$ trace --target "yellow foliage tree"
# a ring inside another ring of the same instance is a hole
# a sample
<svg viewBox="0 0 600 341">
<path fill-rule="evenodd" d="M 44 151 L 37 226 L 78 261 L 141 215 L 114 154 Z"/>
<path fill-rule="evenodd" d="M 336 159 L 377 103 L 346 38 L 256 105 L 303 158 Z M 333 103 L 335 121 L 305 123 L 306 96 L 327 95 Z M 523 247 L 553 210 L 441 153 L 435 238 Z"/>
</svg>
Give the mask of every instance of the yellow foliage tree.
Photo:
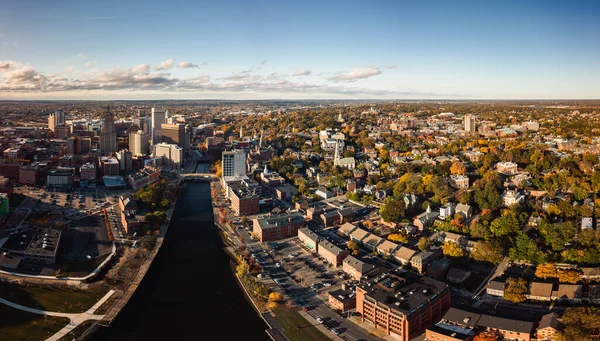
<svg viewBox="0 0 600 341">
<path fill-rule="evenodd" d="M 444 255 L 448 257 L 459 258 L 465 256 L 465 250 L 463 249 L 457 244 L 451 241 L 446 241 L 442 246 L 442 251 Z"/>
<path fill-rule="evenodd" d="M 558 273 L 558 278 L 561 283 L 566 283 L 575 284 L 580 281 L 582 277 L 581 273 L 577 272 L 579 271 L 566 269 L 567 270 L 559 270 Z"/>
<path fill-rule="evenodd" d="M 553 264 L 549 263 L 545 264 L 542 264 L 538 265 L 535 272 L 535 276 L 539 278 L 545 279 L 550 278 L 554 278 L 558 277 L 558 273 L 556 268 Z"/>
<path fill-rule="evenodd" d="M 462 162 L 456 161 L 458 162 L 454 162 L 450 168 L 450 170 L 451 174 L 460 175 L 464 175 L 466 172 L 466 168 Z"/>
<path fill-rule="evenodd" d="M 407 236 L 403 233 L 396 233 L 388 235 L 387 239 L 394 242 L 401 243 L 407 243 L 408 241 L 408 240 Z"/>
</svg>

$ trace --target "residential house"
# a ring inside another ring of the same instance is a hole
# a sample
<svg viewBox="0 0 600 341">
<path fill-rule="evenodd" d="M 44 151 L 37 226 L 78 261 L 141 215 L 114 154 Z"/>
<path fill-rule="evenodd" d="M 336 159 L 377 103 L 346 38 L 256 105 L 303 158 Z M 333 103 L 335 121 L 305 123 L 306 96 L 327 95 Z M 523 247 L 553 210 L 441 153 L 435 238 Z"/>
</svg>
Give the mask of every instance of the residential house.
<svg viewBox="0 0 600 341">
<path fill-rule="evenodd" d="M 366 237 L 370 235 L 370 232 L 367 231 L 360 228 L 356 228 L 353 232 L 350 233 L 350 239 L 360 245 L 362 245 L 363 241 Z"/>
<path fill-rule="evenodd" d="M 372 251 L 375 251 L 378 245 L 382 243 L 384 239 L 374 234 L 372 234 L 368 236 L 363 240 L 363 246 L 368 249 Z"/>
<path fill-rule="evenodd" d="M 526 197 L 517 190 L 507 190 L 502 194 L 502 198 L 505 206 L 509 207 L 510 206 L 524 202 L 525 198 Z"/>
<path fill-rule="evenodd" d="M 385 240 L 379 244 L 376 249 L 378 253 L 382 255 L 383 256 L 391 256 L 396 250 L 399 246 L 399 245 L 388 240 Z"/>
<path fill-rule="evenodd" d="M 581 302 L 582 296 L 582 286 L 574 284 L 559 284 L 558 290 L 552 291 L 552 299 L 559 300 L 567 300 L 571 302 Z"/>
<path fill-rule="evenodd" d="M 350 223 L 343 223 L 338 230 L 338 234 L 345 237 L 349 237 L 352 232 L 358 228 L 358 227 Z"/>
<path fill-rule="evenodd" d="M 299 240 L 303 242 L 305 246 L 311 250 L 313 252 L 317 252 L 318 247 L 318 243 L 320 238 L 317 234 L 307 228 L 302 228 L 298 230 L 298 236 Z"/>
<path fill-rule="evenodd" d="M 503 297 L 506 286 L 506 283 L 502 281 L 498 280 L 491 280 L 487 286 L 486 290 L 486 294 L 490 296 Z"/>
<path fill-rule="evenodd" d="M 440 207 L 439 218 L 440 219 L 444 220 L 447 218 L 452 218 L 455 212 L 456 204 L 450 202 Z"/>
<path fill-rule="evenodd" d="M 425 272 L 429 264 L 435 260 L 439 258 L 439 252 L 423 251 L 412 257 L 410 262 L 413 269 L 417 271 L 422 274 Z"/>
<path fill-rule="evenodd" d="M 413 224 L 417 227 L 420 232 L 424 231 L 430 226 L 431 226 L 440 213 L 436 212 L 433 212 L 430 207 L 429 205 L 426 211 L 420 214 L 413 220 Z"/>
<path fill-rule="evenodd" d="M 455 212 L 462 215 L 464 219 L 469 219 L 472 217 L 473 213 L 473 209 L 470 205 L 466 204 L 464 204 L 458 203 L 456 207 Z"/>
<path fill-rule="evenodd" d="M 325 259 L 329 263 L 336 267 L 341 266 L 342 262 L 349 254 L 349 250 L 343 250 L 335 245 L 325 240 L 321 240 L 318 244 L 317 253 Z"/>
<path fill-rule="evenodd" d="M 393 255 L 395 259 L 399 262 L 404 265 L 409 264 L 412 258 L 418 251 L 402 246 L 400 248 L 395 251 Z"/>
<path fill-rule="evenodd" d="M 536 334 L 537 338 L 537 341 L 553 341 L 556 333 L 561 329 L 561 324 L 559 320 L 558 321 L 558 316 L 554 313 L 550 313 L 543 316 L 540 321 Z"/>
<path fill-rule="evenodd" d="M 553 283 L 531 282 L 529 290 L 528 298 L 532 300 L 545 301 L 550 301 L 552 296 Z"/>
</svg>

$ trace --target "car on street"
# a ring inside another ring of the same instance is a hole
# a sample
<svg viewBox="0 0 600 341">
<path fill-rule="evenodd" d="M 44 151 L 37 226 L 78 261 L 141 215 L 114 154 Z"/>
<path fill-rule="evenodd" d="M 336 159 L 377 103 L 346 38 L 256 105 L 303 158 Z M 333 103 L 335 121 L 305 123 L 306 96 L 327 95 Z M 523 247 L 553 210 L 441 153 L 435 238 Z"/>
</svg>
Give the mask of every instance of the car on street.
<svg viewBox="0 0 600 341">
<path fill-rule="evenodd" d="M 319 317 L 318 318 L 317 316 L 316 321 L 321 324 L 323 323 L 323 319 Z"/>
</svg>

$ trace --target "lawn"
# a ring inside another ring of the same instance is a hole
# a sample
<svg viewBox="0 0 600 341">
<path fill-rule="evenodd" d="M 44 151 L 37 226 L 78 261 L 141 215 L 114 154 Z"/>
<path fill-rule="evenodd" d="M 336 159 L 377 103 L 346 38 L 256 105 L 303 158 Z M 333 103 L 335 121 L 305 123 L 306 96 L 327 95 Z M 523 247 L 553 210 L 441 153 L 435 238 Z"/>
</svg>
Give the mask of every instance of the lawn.
<svg viewBox="0 0 600 341">
<path fill-rule="evenodd" d="M 21 285 L 7 282 L 0 282 L 0 297 L 10 301 L 27 307 L 55 312 L 74 313 L 84 312 L 90 308 L 108 292 L 109 288 L 100 285 L 90 286 L 87 290 L 82 290 L 64 286 Z"/>
<path fill-rule="evenodd" d="M 278 306 L 272 309 L 276 316 L 275 317 L 284 329 L 284 334 L 292 341 L 301 341 L 310 340 L 315 341 L 326 340 L 330 341 L 331 339 L 324 334 L 299 314 L 295 308 L 289 309 L 284 306 Z"/>
<path fill-rule="evenodd" d="M 70 319 L 65 318 L 47 317 L 42 315 L 32 314 L 0 304 L 0 335 L 0 339 L 5 340 L 39 341 L 44 340 L 66 326 Z"/>
</svg>

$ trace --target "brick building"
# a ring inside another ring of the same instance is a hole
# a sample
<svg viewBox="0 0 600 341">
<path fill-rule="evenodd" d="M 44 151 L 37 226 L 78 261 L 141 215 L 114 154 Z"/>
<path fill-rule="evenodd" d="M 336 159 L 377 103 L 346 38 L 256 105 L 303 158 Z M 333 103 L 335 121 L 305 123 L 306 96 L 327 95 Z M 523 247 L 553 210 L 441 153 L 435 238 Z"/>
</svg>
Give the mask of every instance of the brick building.
<svg viewBox="0 0 600 341">
<path fill-rule="evenodd" d="M 356 309 L 361 315 L 362 321 L 372 323 L 374 327 L 387 335 L 391 335 L 403 341 L 411 340 L 421 334 L 443 316 L 450 307 L 450 292 L 446 284 L 426 277 L 422 277 L 408 272 L 391 271 L 359 283 L 356 288 Z"/>
<path fill-rule="evenodd" d="M 264 216 L 253 220 L 253 232 L 261 242 L 268 242 L 297 236 L 300 228 L 306 226 L 306 222 L 302 214 L 296 212 L 284 213 L 284 214 Z"/>
</svg>

